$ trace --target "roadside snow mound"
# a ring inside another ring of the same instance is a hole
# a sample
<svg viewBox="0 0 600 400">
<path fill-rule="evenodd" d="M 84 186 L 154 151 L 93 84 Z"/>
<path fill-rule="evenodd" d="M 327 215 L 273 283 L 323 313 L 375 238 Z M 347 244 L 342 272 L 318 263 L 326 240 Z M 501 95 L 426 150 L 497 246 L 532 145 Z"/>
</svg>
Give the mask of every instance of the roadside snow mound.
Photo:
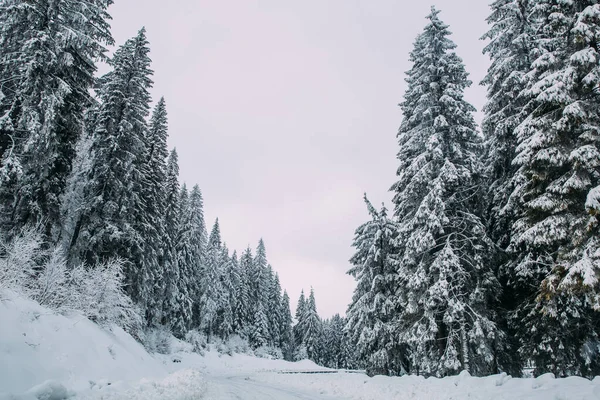
<svg viewBox="0 0 600 400">
<path fill-rule="evenodd" d="M 66 317 L 55 313 L 33 302 L 8 292 L 3 292 L 0 303 L 0 398 L 7 397 L 8 393 L 28 393 L 26 398 L 53 399 L 66 398 L 69 393 L 66 388 L 77 391 L 91 388 L 99 381 L 109 382 L 137 380 L 143 378 L 163 378 L 167 372 L 162 362 L 147 353 L 145 349 L 128 334 L 121 329 L 115 326 L 108 330 L 104 330 L 84 317 L 77 315 Z"/>
</svg>

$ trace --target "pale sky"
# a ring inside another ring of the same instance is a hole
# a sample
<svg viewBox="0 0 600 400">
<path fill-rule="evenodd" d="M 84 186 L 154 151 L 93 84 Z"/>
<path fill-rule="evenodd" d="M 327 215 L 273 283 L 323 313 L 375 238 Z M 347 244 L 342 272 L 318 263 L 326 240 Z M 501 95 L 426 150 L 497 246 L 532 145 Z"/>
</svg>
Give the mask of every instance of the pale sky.
<svg viewBox="0 0 600 400">
<path fill-rule="evenodd" d="M 410 67 L 408 60 L 415 36 L 422 31 L 432 3 L 406 0 L 180 0 L 169 2 L 154 0 L 122 0 L 111 6 L 113 34 L 119 45 L 145 25 L 151 49 L 155 84 L 152 93 L 155 101 L 165 95 L 169 114 L 169 145 L 178 149 L 182 180 L 190 187 L 197 182 L 203 191 L 208 230 L 219 216 L 223 238 L 231 249 L 255 248 L 260 237 L 264 238 L 269 259 L 291 297 L 293 310 L 301 289 L 315 289 L 318 312 L 323 317 L 345 312 L 356 284 L 347 274 L 355 229 L 369 218 L 362 198 L 365 191 L 374 205 L 390 204 L 391 194 L 387 191 L 395 180 L 397 143 L 396 134 L 402 118 L 399 106 L 405 89 L 404 74 Z M 486 90 L 479 85 L 489 63 L 479 39 L 487 29 L 488 0 L 437 0 L 434 4 L 442 11 L 441 18 L 452 27 L 453 37 L 474 83 L 466 98 L 478 109 L 482 108 Z"/>
</svg>

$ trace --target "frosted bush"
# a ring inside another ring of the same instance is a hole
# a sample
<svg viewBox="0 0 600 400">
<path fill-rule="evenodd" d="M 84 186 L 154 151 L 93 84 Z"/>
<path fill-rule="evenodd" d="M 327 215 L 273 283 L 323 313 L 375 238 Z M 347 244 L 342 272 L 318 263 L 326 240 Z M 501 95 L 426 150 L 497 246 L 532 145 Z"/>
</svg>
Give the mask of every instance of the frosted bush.
<svg viewBox="0 0 600 400">
<path fill-rule="evenodd" d="M 208 343 L 206 335 L 203 334 L 196 330 L 192 330 L 187 332 L 185 336 L 185 340 L 193 346 L 193 351 L 203 355 L 205 350 L 207 349 Z"/>
<path fill-rule="evenodd" d="M 36 229 L 32 227 L 25 228 L 9 242 L 4 237 L 0 238 L 0 289 L 9 289 L 21 294 L 31 297 L 35 284 L 36 276 L 45 255 L 42 245 L 43 241 L 41 236 Z"/>
<path fill-rule="evenodd" d="M 281 349 L 275 347 L 269 346 L 262 346 L 254 350 L 254 355 L 260 358 L 275 359 L 283 359 L 283 355 Z"/>
<path fill-rule="evenodd" d="M 159 327 L 150 329 L 145 333 L 143 340 L 143 345 L 149 352 L 163 354 L 171 354 L 171 347 L 172 335 L 169 329 L 165 327 Z"/>
</svg>

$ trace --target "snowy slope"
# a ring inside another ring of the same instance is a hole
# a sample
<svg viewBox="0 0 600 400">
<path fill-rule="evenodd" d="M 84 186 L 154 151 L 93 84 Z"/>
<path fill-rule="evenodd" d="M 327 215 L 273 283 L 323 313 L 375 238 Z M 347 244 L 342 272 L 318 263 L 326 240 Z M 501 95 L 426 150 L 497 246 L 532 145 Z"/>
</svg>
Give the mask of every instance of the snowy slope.
<svg viewBox="0 0 600 400">
<path fill-rule="evenodd" d="M 148 354 L 142 346 L 120 328 L 114 326 L 111 331 L 101 329 L 95 324 L 80 316 L 64 317 L 34 303 L 9 293 L 3 293 L 4 300 L 0 301 L 0 392 L 21 393 L 47 380 L 58 381 L 77 391 L 90 386 L 90 380 L 135 380 L 144 377 L 157 378 L 168 374 L 162 363 Z"/>
</svg>

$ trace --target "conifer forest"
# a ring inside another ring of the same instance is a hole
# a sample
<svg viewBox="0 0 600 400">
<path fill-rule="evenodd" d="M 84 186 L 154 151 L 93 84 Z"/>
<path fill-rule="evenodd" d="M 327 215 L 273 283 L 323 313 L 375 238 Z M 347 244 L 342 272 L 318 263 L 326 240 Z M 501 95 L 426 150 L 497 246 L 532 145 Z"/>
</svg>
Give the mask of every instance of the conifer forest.
<svg viewBox="0 0 600 400">
<path fill-rule="evenodd" d="M 59 313 L 75 310 L 100 325 L 118 325 L 151 350 L 159 352 L 167 334 L 200 347 L 234 340 L 243 350 L 291 361 L 309 359 L 326 368 L 364 370 L 369 375 L 444 377 L 467 371 L 472 377 L 506 373 L 518 378 L 528 369 L 535 377 L 549 372 L 559 377 L 600 375 L 600 8 L 599 0 L 490 0 L 487 31 L 481 41 L 490 63 L 484 81 L 473 83 L 442 10 L 432 6 L 408 55 L 411 67 L 404 73 L 405 91 L 398 93 L 399 110 L 395 180 L 388 185 L 389 206 L 373 204 L 365 194 L 364 222 L 355 231 L 347 273 L 356 283 L 348 308 L 327 319 L 318 315 L 319 300 L 329 295 L 308 287 L 292 300 L 277 271 L 286 266 L 270 264 L 268 242 L 249 237 L 250 248 L 230 249 L 218 219 L 206 222 L 202 182 L 182 182 L 177 149 L 169 147 L 169 98 L 150 96 L 155 81 L 169 79 L 154 73 L 146 28 L 122 43 L 115 43 L 111 31 L 111 0 L 0 0 L 0 288 L 15 291 Z M 480 125 L 476 121 L 476 108 L 465 98 L 466 89 L 481 83 L 487 92 Z M 369 132 L 373 135 L 391 135 L 395 132 Z"/>
</svg>

